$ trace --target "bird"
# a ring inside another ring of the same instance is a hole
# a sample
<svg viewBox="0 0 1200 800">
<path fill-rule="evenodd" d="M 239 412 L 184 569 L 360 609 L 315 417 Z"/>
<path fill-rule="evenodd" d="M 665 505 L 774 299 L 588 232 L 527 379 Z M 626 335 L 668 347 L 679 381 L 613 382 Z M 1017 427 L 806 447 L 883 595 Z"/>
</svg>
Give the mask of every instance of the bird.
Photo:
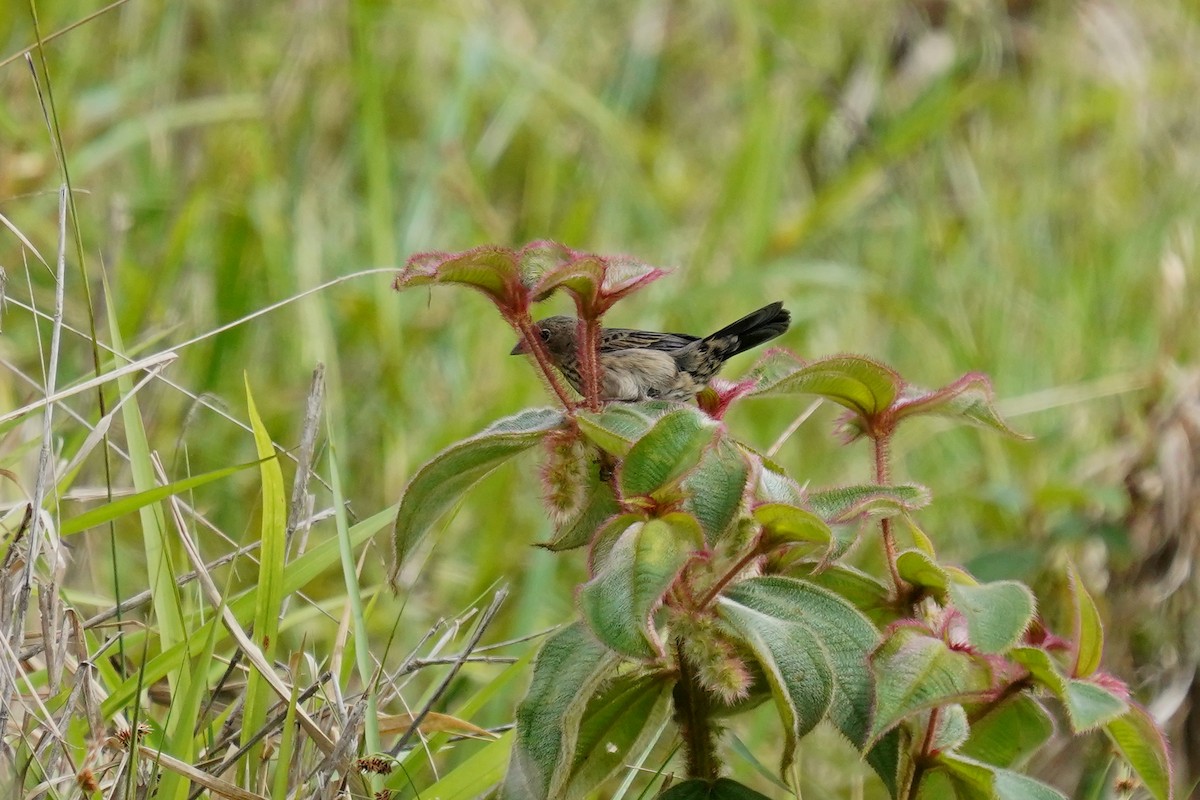
<svg viewBox="0 0 1200 800">
<path fill-rule="evenodd" d="M 601 400 L 631 402 L 659 399 L 685 401 L 692 398 L 709 383 L 727 359 L 782 335 L 789 328 L 790 314 L 780 302 L 773 302 L 705 337 L 619 328 L 603 328 L 600 333 L 599 356 L 601 371 L 599 383 Z M 552 316 L 536 322 L 535 327 L 552 363 L 578 393 L 584 394 L 579 355 L 579 319 L 567 316 Z M 529 353 L 528 343 L 523 337 L 511 351 L 511 356 Z"/>
</svg>

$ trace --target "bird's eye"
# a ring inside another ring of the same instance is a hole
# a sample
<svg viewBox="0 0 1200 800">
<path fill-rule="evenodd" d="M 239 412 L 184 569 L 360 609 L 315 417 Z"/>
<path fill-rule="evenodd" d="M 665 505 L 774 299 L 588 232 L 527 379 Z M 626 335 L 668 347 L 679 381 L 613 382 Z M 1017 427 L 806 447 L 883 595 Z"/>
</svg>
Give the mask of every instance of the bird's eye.
<svg viewBox="0 0 1200 800">
<path fill-rule="evenodd" d="M 539 330 L 540 336 L 543 341 L 548 341 L 550 337 L 550 332 L 547 328 L 543 328 Z"/>
</svg>

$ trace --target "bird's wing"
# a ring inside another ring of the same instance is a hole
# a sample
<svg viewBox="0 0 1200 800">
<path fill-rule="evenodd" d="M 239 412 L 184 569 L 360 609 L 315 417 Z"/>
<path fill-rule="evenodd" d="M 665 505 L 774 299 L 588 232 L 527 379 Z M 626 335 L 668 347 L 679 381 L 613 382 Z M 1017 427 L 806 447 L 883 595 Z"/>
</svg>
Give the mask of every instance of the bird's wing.
<svg viewBox="0 0 1200 800">
<path fill-rule="evenodd" d="M 605 328 L 601 335 L 600 352 L 605 353 L 631 349 L 644 349 L 669 352 L 679 349 L 699 339 L 699 337 L 677 333 L 662 333 L 631 329 Z"/>
</svg>

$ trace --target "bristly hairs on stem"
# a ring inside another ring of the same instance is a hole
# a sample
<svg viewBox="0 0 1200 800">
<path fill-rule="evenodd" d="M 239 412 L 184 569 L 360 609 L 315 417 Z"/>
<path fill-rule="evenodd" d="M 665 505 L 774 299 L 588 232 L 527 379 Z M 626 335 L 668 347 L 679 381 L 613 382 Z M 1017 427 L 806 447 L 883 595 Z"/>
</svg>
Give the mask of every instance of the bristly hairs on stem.
<svg viewBox="0 0 1200 800">
<path fill-rule="evenodd" d="M 505 315 L 508 322 L 520 334 L 536 361 L 540 370 L 569 415 L 575 411 L 575 404 L 559 380 L 551 362 L 548 354 L 529 313 L 526 311 L 512 316 Z"/>
</svg>

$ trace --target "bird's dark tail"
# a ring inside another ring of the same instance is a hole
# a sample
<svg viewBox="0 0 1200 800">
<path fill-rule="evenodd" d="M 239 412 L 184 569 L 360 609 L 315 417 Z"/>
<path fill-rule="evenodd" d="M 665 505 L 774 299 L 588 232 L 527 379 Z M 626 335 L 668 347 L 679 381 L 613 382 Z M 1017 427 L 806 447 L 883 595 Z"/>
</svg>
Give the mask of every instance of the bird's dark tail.
<svg viewBox="0 0 1200 800">
<path fill-rule="evenodd" d="M 781 302 L 775 302 L 751 313 L 703 339 L 704 345 L 722 360 L 726 359 L 771 340 L 781 335 L 788 329 L 790 322 L 790 313 L 783 307 Z"/>
</svg>

